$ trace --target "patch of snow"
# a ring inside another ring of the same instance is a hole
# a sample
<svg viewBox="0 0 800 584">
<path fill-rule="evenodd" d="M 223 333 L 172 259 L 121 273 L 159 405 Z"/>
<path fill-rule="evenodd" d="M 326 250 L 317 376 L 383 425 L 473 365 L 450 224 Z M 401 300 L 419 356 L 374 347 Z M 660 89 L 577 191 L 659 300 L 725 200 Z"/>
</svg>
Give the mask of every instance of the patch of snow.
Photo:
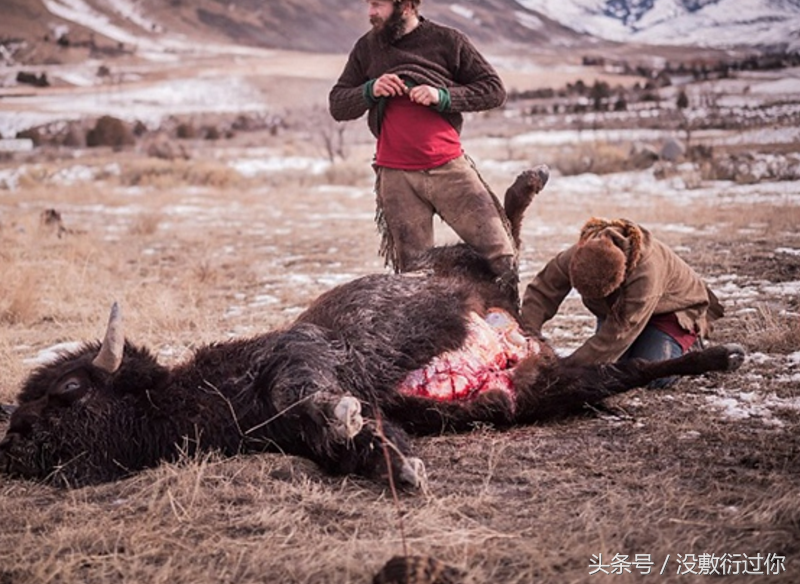
<svg viewBox="0 0 800 584">
<path fill-rule="evenodd" d="M 791 77 L 750 85 L 750 93 L 775 94 L 783 95 L 784 94 L 795 95 L 800 94 L 800 79 Z"/>
<path fill-rule="evenodd" d="M 66 70 L 62 70 L 52 75 L 71 85 L 79 87 L 91 87 L 98 84 L 98 79 L 96 75 L 84 71 Z"/>
<path fill-rule="evenodd" d="M 355 274 L 349 273 L 331 274 L 333 273 L 321 276 L 316 279 L 318 283 L 325 285 L 327 287 L 333 287 L 350 281 L 359 276 Z"/>
<path fill-rule="evenodd" d="M 245 314 L 245 309 L 241 306 L 229 306 L 223 315 L 223 318 L 232 318 L 239 317 Z"/>
<path fill-rule="evenodd" d="M 800 294 L 800 281 L 795 281 L 791 282 L 784 282 L 766 285 L 761 288 L 764 292 L 781 296 L 790 297 L 798 297 Z"/>
<path fill-rule="evenodd" d="M 332 193 L 337 193 L 345 195 L 350 199 L 372 198 L 374 195 L 372 190 L 348 185 L 332 185 L 327 184 L 323 185 L 314 186 L 314 190 L 321 194 Z"/>
<path fill-rule="evenodd" d="M 152 32 L 163 32 L 162 27 L 155 22 L 142 15 L 134 4 L 135 3 L 128 0 L 105 0 L 111 5 L 112 9 L 124 19 L 137 25 L 145 31 Z"/>
<path fill-rule="evenodd" d="M 170 345 L 165 345 L 159 349 L 158 353 L 160 357 L 167 359 L 173 358 L 180 354 L 182 350 Z"/>
<path fill-rule="evenodd" d="M 33 140 L 29 138 L 9 138 L 5 139 L 0 139 L 0 152 L 28 152 L 33 150 L 34 146 Z"/>
<path fill-rule="evenodd" d="M 123 28 L 112 23 L 108 16 L 95 10 L 84 0 L 42 0 L 45 6 L 51 14 L 83 26 L 115 41 L 135 46 L 139 45 L 144 48 L 155 49 L 157 45 L 145 37 L 134 35 Z"/>
<path fill-rule="evenodd" d="M 111 115 L 131 122 L 140 121 L 149 127 L 157 127 L 163 118 L 173 115 L 197 113 L 265 112 L 269 109 L 260 92 L 241 77 L 218 77 L 214 78 L 198 78 L 166 79 L 141 88 L 133 87 L 115 87 L 111 90 L 71 95 L 67 101 L 61 95 L 11 96 L 4 98 L 4 104 L 15 107 L 16 111 L 7 115 L 0 116 L 0 136 L 9 137 L 24 129 L 61 120 L 76 120 L 88 116 Z"/>
<path fill-rule="evenodd" d="M 658 141 L 671 136 L 672 132 L 667 130 L 649 129 L 630 129 L 618 130 L 608 129 L 598 130 L 589 129 L 585 130 L 562 130 L 536 131 L 519 134 L 508 140 L 510 145 L 530 145 L 551 146 L 570 145 L 578 143 L 636 141 Z"/>
<path fill-rule="evenodd" d="M 286 157 L 273 156 L 268 158 L 259 159 L 251 158 L 231 161 L 227 164 L 245 177 L 254 177 L 259 175 L 288 170 L 296 170 L 307 171 L 313 174 L 321 174 L 330 167 L 330 163 L 327 159 L 294 156 Z"/>
<path fill-rule="evenodd" d="M 748 362 L 755 364 L 764 364 L 770 362 L 773 358 L 769 355 L 765 354 L 761 352 L 755 352 L 748 355 Z"/>
<path fill-rule="evenodd" d="M 280 303 L 280 299 L 275 296 L 267 294 L 260 294 L 262 295 L 257 295 L 249 305 L 252 308 L 275 305 Z"/>
<path fill-rule="evenodd" d="M 475 16 L 474 11 L 462 5 L 458 4 L 450 4 L 449 9 L 456 14 L 464 18 L 469 20 L 473 20 Z"/>
<path fill-rule="evenodd" d="M 181 56 L 175 53 L 246 55 L 257 55 L 266 56 L 274 52 L 263 48 L 234 45 L 223 45 L 212 43 L 202 43 L 174 36 L 162 36 L 163 28 L 157 23 L 149 19 L 134 7 L 135 2 L 130 0 L 105 0 L 109 6 L 109 14 L 99 11 L 84 0 L 42 0 L 50 13 L 63 19 L 80 25 L 100 35 L 136 49 L 138 55 L 153 61 L 179 62 Z M 141 34 L 137 34 L 114 23 L 114 21 L 123 19 L 138 26 L 141 30 Z M 61 34 L 68 32 L 66 27 L 60 27 Z M 56 39 L 61 35 L 56 33 Z"/>
<path fill-rule="evenodd" d="M 20 177 L 24 175 L 26 171 L 24 166 L 13 168 L 0 169 L 0 190 L 8 190 L 12 191 L 18 189 Z"/>
<path fill-rule="evenodd" d="M 541 13 L 558 22 L 579 32 L 591 34 L 602 38 L 617 39 L 624 37 L 629 32 L 624 24 L 607 17 L 603 16 L 605 0 L 572 0 L 568 2 L 561 0 L 517 0 L 518 4 L 529 10 Z"/>
<path fill-rule="evenodd" d="M 521 25 L 531 30 L 537 31 L 544 28 L 544 24 L 541 19 L 533 14 L 521 11 L 515 11 L 514 13 L 517 20 Z"/>
<path fill-rule="evenodd" d="M 79 350 L 85 344 L 81 342 L 62 342 L 40 350 L 34 358 L 23 359 L 23 363 L 37 365 L 45 365 L 53 362 L 63 355 Z"/>
<path fill-rule="evenodd" d="M 89 182 L 95 179 L 96 173 L 95 169 L 88 166 L 79 165 L 58 169 L 50 178 L 51 181 L 58 184 L 67 185 L 71 185 L 80 182 Z"/>
<path fill-rule="evenodd" d="M 714 409 L 719 410 L 724 418 L 735 421 L 757 418 L 767 425 L 782 427 L 784 423 L 781 419 L 775 416 L 774 410 L 783 410 L 800 411 L 800 398 L 781 398 L 772 393 L 764 395 L 757 392 L 733 392 L 723 388 L 715 390 L 715 395 L 706 396 L 706 403 Z"/>
</svg>

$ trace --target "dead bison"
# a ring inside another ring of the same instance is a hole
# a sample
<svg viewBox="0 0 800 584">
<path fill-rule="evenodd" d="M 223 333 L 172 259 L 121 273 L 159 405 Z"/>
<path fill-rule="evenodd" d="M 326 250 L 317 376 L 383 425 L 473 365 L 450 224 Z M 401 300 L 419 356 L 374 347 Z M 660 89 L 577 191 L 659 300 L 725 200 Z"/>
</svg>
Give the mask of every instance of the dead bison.
<svg viewBox="0 0 800 584">
<path fill-rule="evenodd" d="M 245 340 L 234 340 L 202 347 L 186 362 L 171 368 L 159 365 L 151 351 L 124 340 L 117 308 L 113 309 L 104 341 L 86 344 L 82 348 L 32 372 L 22 388 L 0 449 L 0 470 L 12 475 L 40 479 L 71 486 L 114 480 L 186 453 L 217 451 L 226 454 L 278 451 L 310 458 L 332 473 L 385 477 L 389 471 L 397 481 L 415 486 L 424 483 L 424 465 L 413 455 L 407 436 L 469 430 L 476 422 L 506 427 L 560 416 L 664 376 L 734 370 L 744 359 L 744 351 L 736 345 L 718 346 L 663 363 L 633 362 L 595 366 L 567 367 L 543 341 L 525 337 L 518 327 L 516 294 L 495 281 L 487 263 L 464 245 L 435 249 L 419 259 L 417 272 L 404 275 L 371 275 L 325 292 L 288 327 Z M 504 207 L 516 242 L 524 210 L 547 179 L 546 168 L 522 173 L 507 192 Z"/>
</svg>

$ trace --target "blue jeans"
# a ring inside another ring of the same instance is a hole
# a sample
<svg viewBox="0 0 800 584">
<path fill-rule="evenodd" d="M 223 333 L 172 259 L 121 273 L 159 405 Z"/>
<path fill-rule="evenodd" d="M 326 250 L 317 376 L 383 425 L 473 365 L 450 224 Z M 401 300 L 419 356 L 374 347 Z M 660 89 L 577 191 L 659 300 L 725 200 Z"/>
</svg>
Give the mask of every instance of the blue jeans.
<svg viewBox="0 0 800 584">
<path fill-rule="evenodd" d="M 620 357 L 619 361 L 639 358 L 649 361 L 662 361 L 679 357 L 684 354 L 681 346 L 674 338 L 649 323 L 642 332 L 624 354 Z M 655 380 L 649 383 L 647 387 L 651 389 L 665 389 L 677 383 L 678 377 L 674 376 Z M 597 326 L 598 330 L 602 323 L 602 319 L 597 319 Z"/>
</svg>

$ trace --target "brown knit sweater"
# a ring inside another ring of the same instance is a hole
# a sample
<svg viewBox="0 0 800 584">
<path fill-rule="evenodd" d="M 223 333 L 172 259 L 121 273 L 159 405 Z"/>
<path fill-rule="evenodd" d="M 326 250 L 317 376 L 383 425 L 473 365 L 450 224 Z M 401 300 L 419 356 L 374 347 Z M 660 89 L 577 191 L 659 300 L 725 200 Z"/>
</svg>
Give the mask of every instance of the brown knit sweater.
<svg viewBox="0 0 800 584">
<path fill-rule="evenodd" d="M 420 18 L 419 25 L 391 45 L 384 44 L 372 30 L 356 41 L 343 72 L 329 94 L 329 108 L 334 120 L 341 121 L 356 119 L 369 110 L 368 124 L 374 136 L 378 136 L 380 124 L 381 100 L 372 99 L 365 91 L 365 84 L 386 73 L 394 73 L 413 85 L 426 84 L 449 91 L 449 106 L 441 113 L 460 134 L 463 121 L 461 112 L 488 110 L 505 104 L 506 93 L 501 80 L 496 72 L 462 32 Z"/>
</svg>

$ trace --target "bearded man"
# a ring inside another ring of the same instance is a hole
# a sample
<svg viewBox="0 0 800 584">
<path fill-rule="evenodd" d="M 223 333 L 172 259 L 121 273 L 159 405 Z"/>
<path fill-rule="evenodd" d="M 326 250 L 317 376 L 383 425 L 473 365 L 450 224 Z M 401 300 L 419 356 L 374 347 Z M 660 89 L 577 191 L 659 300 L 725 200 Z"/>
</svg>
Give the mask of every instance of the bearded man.
<svg viewBox="0 0 800 584">
<path fill-rule="evenodd" d="M 334 120 L 341 121 L 356 119 L 368 111 L 368 126 L 377 140 L 374 168 L 376 173 L 376 221 L 382 236 L 380 254 L 398 272 L 413 270 L 416 256 L 433 246 L 433 215 L 438 214 L 460 238 L 487 259 L 499 282 L 518 298 L 517 257 L 507 222 L 499 203 L 464 152 L 460 140 L 463 119 L 462 112 L 487 110 L 505 104 L 506 94 L 500 77 L 462 32 L 429 21 L 418 13 L 421 0 L 366 0 L 372 29 L 356 41 L 342 73 L 329 95 L 329 108 Z"/>
</svg>

